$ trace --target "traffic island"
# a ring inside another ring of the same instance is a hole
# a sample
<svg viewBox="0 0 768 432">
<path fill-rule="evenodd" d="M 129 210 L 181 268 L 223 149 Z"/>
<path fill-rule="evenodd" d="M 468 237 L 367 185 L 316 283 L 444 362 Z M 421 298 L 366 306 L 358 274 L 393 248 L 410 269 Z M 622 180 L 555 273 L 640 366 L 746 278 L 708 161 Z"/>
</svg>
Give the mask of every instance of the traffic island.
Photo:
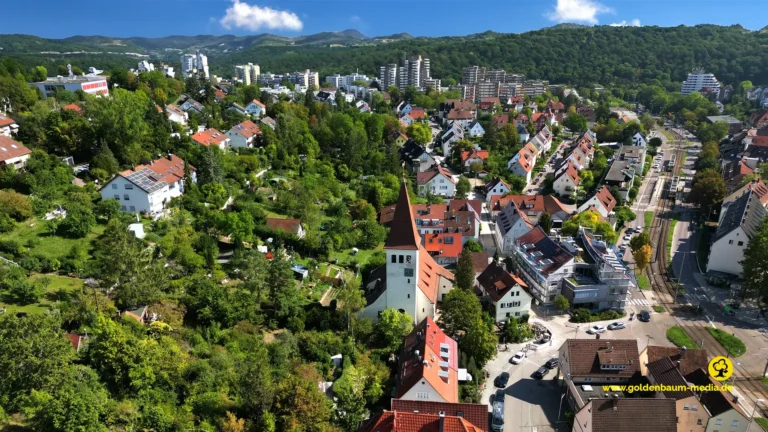
<svg viewBox="0 0 768 432">
<path fill-rule="evenodd" d="M 719 329 L 708 327 L 707 329 L 712 336 L 727 350 L 731 357 L 739 357 L 746 353 L 746 347 L 743 341 L 734 335 L 730 334 Z"/>
<path fill-rule="evenodd" d="M 675 345 L 679 347 L 683 347 L 684 346 L 689 349 L 700 349 L 699 345 L 692 339 L 688 335 L 681 326 L 674 326 L 667 329 L 666 335 L 667 339 Z"/>
</svg>

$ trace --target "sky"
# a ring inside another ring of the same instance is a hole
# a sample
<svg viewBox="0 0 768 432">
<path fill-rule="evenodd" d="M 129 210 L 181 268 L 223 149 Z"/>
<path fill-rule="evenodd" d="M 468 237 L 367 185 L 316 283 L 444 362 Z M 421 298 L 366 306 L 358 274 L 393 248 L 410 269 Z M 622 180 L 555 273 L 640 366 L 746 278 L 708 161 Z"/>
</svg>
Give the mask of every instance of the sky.
<svg viewBox="0 0 768 432">
<path fill-rule="evenodd" d="M 393 0 L 144 0 L 118 1 L 90 0 L 49 0 L 17 1 L 5 0 L 2 9 L 3 18 L 0 33 L 30 34 L 47 38 L 63 38 L 76 35 L 99 35 L 117 37 L 158 37 L 171 35 L 228 34 L 242 35 L 266 33 L 294 36 L 355 28 L 367 36 L 382 36 L 404 32 L 417 36 L 451 36 L 478 33 L 489 30 L 505 33 L 519 33 L 563 23 L 636 26 L 643 25 L 667 26 L 709 24 L 728 25 L 739 24 L 754 31 L 768 25 L 767 0 L 731 0 L 725 4 L 721 1 L 707 0 Z"/>
</svg>

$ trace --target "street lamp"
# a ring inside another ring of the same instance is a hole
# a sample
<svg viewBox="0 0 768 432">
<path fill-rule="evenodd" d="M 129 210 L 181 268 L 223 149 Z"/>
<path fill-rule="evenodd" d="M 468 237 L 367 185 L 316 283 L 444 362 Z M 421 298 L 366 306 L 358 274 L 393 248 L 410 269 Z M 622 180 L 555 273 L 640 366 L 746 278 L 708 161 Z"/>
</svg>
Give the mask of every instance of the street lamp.
<svg viewBox="0 0 768 432">
<path fill-rule="evenodd" d="M 763 403 L 765 400 L 761 398 L 755 400 L 755 404 L 754 405 L 752 414 L 749 421 L 746 429 L 747 431 L 750 429 L 752 422 L 753 422 L 757 407 L 759 403 Z M 558 418 L 559 420 L 559 415 Z"/>
</svg>

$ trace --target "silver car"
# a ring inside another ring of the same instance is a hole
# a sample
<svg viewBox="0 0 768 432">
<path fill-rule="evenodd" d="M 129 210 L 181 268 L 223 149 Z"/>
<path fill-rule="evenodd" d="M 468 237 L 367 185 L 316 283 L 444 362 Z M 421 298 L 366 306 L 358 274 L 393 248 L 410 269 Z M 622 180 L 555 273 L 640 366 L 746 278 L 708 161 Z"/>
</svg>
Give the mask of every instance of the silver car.
<svg viewBox="0 0 768 432">
<path fill-rule="evenodd" d="M 624 322 L 618 321 L 619 322 L 614 322 L 608 325 L 608 330 L 617 330 L 626 328 L 626 324 Z"/>
</svg>

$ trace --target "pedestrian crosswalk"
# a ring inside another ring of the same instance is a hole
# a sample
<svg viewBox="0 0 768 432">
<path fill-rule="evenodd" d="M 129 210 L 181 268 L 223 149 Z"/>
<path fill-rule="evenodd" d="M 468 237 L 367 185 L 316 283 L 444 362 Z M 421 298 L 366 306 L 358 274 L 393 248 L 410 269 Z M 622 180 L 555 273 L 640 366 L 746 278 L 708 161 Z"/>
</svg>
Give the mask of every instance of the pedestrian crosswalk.
<svg viewBox="0 0 768 432">
<path fill-rule="evenodd" d="M 629 299 L 628 302 L 630 305 L 641 306 L 651 306 L 652 304 L 648 300 L 644 299 Z"/>
</svg>

